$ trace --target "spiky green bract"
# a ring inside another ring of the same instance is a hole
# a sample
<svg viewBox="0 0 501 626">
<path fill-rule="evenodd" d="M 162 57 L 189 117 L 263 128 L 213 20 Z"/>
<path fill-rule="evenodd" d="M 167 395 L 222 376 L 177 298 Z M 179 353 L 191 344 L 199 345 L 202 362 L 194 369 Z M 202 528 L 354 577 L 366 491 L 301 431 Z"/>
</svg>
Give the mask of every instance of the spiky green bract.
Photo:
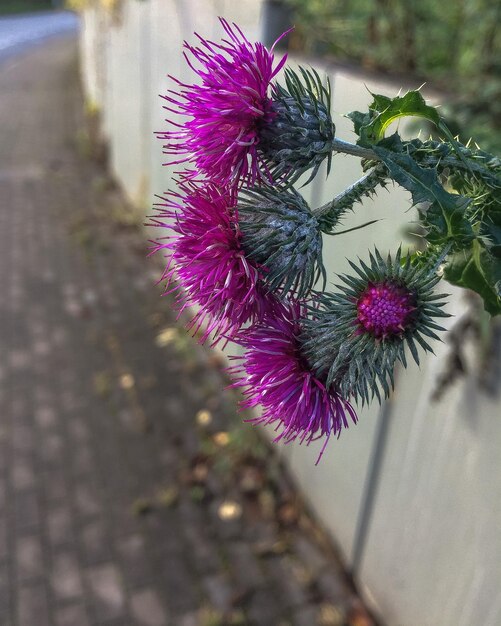
<svg viewBox="0 0 501 626">
<path fill-rule="evenodd" d="M 286 190 L 267 187 L 256 187 L 241 194 L 237 207 L 240 230 L 243 236 L 242 242 L 246 256 L 262 268 L 263 279 L 271 291 L 288 293 L 294 297 L 304 298 L 319 278 L 323 277 L 324 283 L 326 275 L 322 260 L 322 235 L 318 221 L 301 195 L 292 188 Z"/>
<path fill-rule="evenodd" d="M 330 114 L 331 91 L 329 82 L 325 87 L 315 69 L 308 70 L 299 67 L 300 76 L 289 68 L 285 70 L 285 86 L 275 85 L 269 115 L 264 121 L 259 134 L 259 148 L 268 162 L 274 180 L 281 180 L 285 174 L 292 185 L 303 173 L 312 168 L 312 172 L 308 182 L 314 178 L 322 161 L 327 158 L 329 172 L 332 158 L 332 141 L 335 135 L 335 127 Z"/>
<path fill-rule="evenodd" d="M 427 339 L 440 339 L 435 331 L 445 330 L 435 322 L 435 318 L 449 317 L 442 309 L 445 303 L 443 295 L 434 293 L 433 289 L 440 279 L 430 266 L 426 267 L 412 265 L 409 256 L 403 261 L 399 250 L 393 259 L 389 254 L 385 261 L 376 249 L 374 255 L 370 253 L 370 265 L 360 261 L 360 266 L 349 262 L 356 275 L 339 275 L 343 285 L 338 285 L 339 293 L 318 294 L 318 305 L 310 319 L 304 322 L 301 345 L 311 367 L 319 378 L 325 380 L 328 387 L 334 383 L 342 395 L 366 402 L 375 396 L 381 401 L 383 395 L 388 396 L 394 384 L 394 366 L 398 360 L 406 367 L 405 346 L 419 365 L 418 347 L 433 352 Z M 375 309 L 372 316 L 366 305 L 375 302 Z"/>
</svg>

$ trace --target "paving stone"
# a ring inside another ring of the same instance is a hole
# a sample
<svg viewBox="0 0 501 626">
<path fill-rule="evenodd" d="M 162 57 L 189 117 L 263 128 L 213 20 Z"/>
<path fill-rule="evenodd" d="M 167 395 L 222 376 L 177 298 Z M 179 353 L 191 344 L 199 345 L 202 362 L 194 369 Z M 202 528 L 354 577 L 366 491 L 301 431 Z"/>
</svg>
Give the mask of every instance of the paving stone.
<svg viewBox="0 0 501 626">
<path fill-rule="evenodd" d="M 263 584 L 263 573 L 258 561 L 249 544 L 241 542 L 236 543 L 232 543 L 227 546 L 227 550 L 231 567 L 232 575 L 236 580 L 239 586 L 242 591 L 248 590 L 252 590 Z"/>
<path fill-rule="evenodd" d="M 19 626 L 52 626 L 52 621 L 50 617 L 47 598 L 46 590 L 44 585 L 40 584 L 39 585 L 23 586 L 19 588 L 18 595 L 17 617 Z"/>
<path fill-rule="evenodd" d="M 175 556 L 164 566 L 161 578 L 162 582 L 161 590 L 170 612 L 177 615 L 185 613 L 194 607 L 199 606 L 200 598 L 198 587 L 200 583 L 189 570 L 184 561 Z"/>
<path fill-rule="evenodd" d="M 64 465 L 65 444 L 63 436 L 59 433 L 50 431 L 42 434 L 38 442 L 39 448 L 39 454 L 44 467 L 49 470 L 60 467 Z"/>
<path fill-rule="evenodd" d="M 11 478 L 13 486 L 17 491 L 34 487 L 36 482 L 33 462 L 25 457 L 17 456 L 11 470 Z"/>
<path fill-rule="evenodd" d="M 200 575 L 204 575 L 215 572 L 220 571 L 223 566 L 221 554 L 222 549 L 214 539 L 210 538 L 204 538 L 200 537 L 195 541 L 193 541 L 190 545 L 193 550 L 192 559 L 193 566 Z"/>
<path fill-rule="evenodd" d="M 73 604 L 56 609 L 55 614 L 55 626 L 90 626 L 90 622 L 84 605 L 80 604 Z"/>
<path fill-rule="evenodd" d="M 302 561 L 304 563 L 311 569 L 314 574 L 318 574 L 322 569 L 329 565 L 329 560 L 319 547 L 306 536 L 303 534 L 297 534 L 294 538 L 293 542 L 295 551 Z"/>
<path fill-rule="evenodd" d="M 90 447 L 84 445 L 80 445 L 77 450 L 72 460 L 72 469 L 74 473 L 78 475 L 87 474 L 92 472 L 95 466 L 95 460 L 92 451 Z"/>
<path fill-rule="evenodd" d="M 90 437 L 89 427 L 85 420 L 81 418 L 74 418 L 69 421 L 68 426 L 68 435 L 72 438 L 75 443 L 80 444 L 88 442 Z"/>
<path fill-rule="evenodd" d="M 110 545 L 104 520 L 99 519 L 95 521 L 90 522 L 83 526 L 79 533 L 80 537 L 82 560 L 86 565 L 96 564 L 108 561 L 110 557 Z"/>
<path fill-rule="evenodd" d="M 305 575 L 306 580 L 301 581 L 299 578 L 299 566 L 295 563 L 287 556 L 276 556 L 267 560 L 266 567 L 268 573 L 268 577 L 273 581 L 273 586 L 280 599 L 279 604 L 289 609 L 308 603 L 308 594 L 305 588 L 309 581 Z"/>
<path fill-rule="evenodd" d="M 55 407 L 51 406 L 38 406 L 35 410 L 35 419 L 39 427 L 44 430 L 49 430 L 49 431 L 55 427 L 57 423 L 57 413 Z"/>
<path fill-rule="evenodd" d="M 230 611 L 232 607 L 232 601 L 235 597 L 235 593 L 231 587 L 229 579 L 227 575 L 223 573 L 214 576 L 206 577 L 203 581 L 203 588 L 207 596 L 211 606 L 223 613 L 226 613 Z"/>
<path fill-rule="evenodd" d="M 306 605 L 296 609 L 293 614 L 292 618 L 292 622 L 293 626 L 315 626 L 318 624 L 319 608 L 316 606 L 310 605 Z"/>
<path fill-rule="evenodd" d="M 74 535 L 72 525 L 72 517 L 70 507 L 61 504 L 49 508 L 46 515 L 46 523 L 48 527 L 48 531 L 49 539 L 53 549 L 61 545 L 69 544 L 74 541 Z"/>
<path fill-rule="evenodd" d="M 4 559 L 9 557 L 11 549 L 7 537 L 7 524 L 5 519 L 0 519 L 0 559 Z"/>
<path fill-rule="evenodd" d="M 6 469 L 7 471 L 8 464 L 10 460 L 7 453 L 7 446 L 4 442 L 0 441 L 0 474 L 4 476 Z M 14 453 L 16 452 L 14 444 L 13 449 Z M 2 403 L 2 405 L 4 404 L 6 403 Z"/>
<path fill-rule="evenodd" d="M 12 432 L 12 445 L 16 455 L 26 453 L 32 452 L 34 448 L 35 440 L 33 428 L 31 426 L 20 423 L 15 423 Z"/>
<path fill-rule="evenodd" d="M 187 613 L 195 607 L 200 606 L 200 595 L 197 588 L 200 583 L 193 575 L 186 562 L 185 557 L 174 554 L 164 564 L 160 574 L 161 586 L 161 591 L 165 598 L 170 612 L 174 615 L 182 615 Z"/>
<path fill-rule="evenodd" d="M 14 511 L 16 527 L 18 532 L 27 532 L 38 526 L 40 522 L 40 514 L 38 493 L 33 490 L 27 491 L 23 491 L 16 493 L 14 505 Z"/>
<path fill-rule="evenodd" d="M 152 589 L 147 589 L 134 592 L 131 597 L 131 602 L 132 614 L 136 622 L 137 626 L 167 626 L 167 617 L 156 592 Z"/>
<path fill-rule="evenodd" d="M 20 581 L 26 581 L 41 576 L 44 572 L 44 565 L 40 537 L 36 535 L 20 536 L 17 541 L 16 554 L 16 570 Z"/>
<path fill-rule="evenodd" d="M 254 592 L 245 608 L 249 621 L 252 626 L 273 625 L 277 623 L 282 608 L 278 605 L 276 596 L 269 587 L 264 586 Z"/>
<path fill-rule="evenodd" d="M 199 612 L 191 612 L 186 614 L 178 616 L 177 621 L 178 626 L 200 626 Z"/>
<path fill-rule="evenodd" d="M 350 597 L 348 590 L 346 581 L 341 577 L 339 572 L 333 571 L 330 569 L 321 573 L 317 580 L 316 585 L 325 600 L 335 603 L 335 604 L 346 605 Z"/>
<path fill-rule="evenodd" d="M 48 502 L 60 502 L 62 501 L 67 502 L 69 497 L 69 487 L 66 473 L 62 473 L 56 469 L 55 471 L 47 472 L 42 475 L 43 485 L 45 497 Z"/>
<path fill-rule="evenodd" d="M 117 553 L 119 557 L 127 584 L 131 587 L 139 587 L 143 585 L 153 578 L 151 565 L 145 557 L 145 543 L 142 536 L 138 534 L 134 534 L 128 536 L 119 538 L 117 542 Z"/>
<path fill-rule="evenodd" d="M 117 567 L 111 563 L 87 569 L 86 573 L 87 577 L 87 583 L 91 591 L 91 596 L 96 616 L 98 620 L 102 621 L 116 618 L 123 617 L 125 613 L 125 593 Z"/>
<path fill-rule="evenodd" d="M 196 523 L 191 525 L 186 525 L 184 529 L 184 535 L 190 547 L 192 558 L 192 565 L 199 574 L 203 575 L 220 570 L 222 568 L 221 551 L 218 547 L 217 543 L 211 538 L 207 536 Z"/>
<path fill-rule="evenodd" d="M 10 600 L 11 588 L 13 584 L 10 574 L 8 565 L 5 562 L 0 565 L 0 616 L 7 616 L 10 612 Z M 0 624 L 4 625 L 1 620 Z"/>
<path fill-rule="evenodd" d="M 78 515 L 83 518 L 93 517 L 100 514 L 102 511 L 102 506 L 101 499 L 99 494 L 93 485 L 85 483 L 79 483 L 74 490 L 74 499 Z"/>
<path fill-rule="evenodd" d="M 70 552 L 63 552 L 55 555 L 53 559 L 53 569 L 51 579 L 53 592 L 57 600 L 64 601 L 78 598 L 82 596 L 83 592 L 83 588 L 81 576 L 81 571 L 75 554 Z"/>
</svg>

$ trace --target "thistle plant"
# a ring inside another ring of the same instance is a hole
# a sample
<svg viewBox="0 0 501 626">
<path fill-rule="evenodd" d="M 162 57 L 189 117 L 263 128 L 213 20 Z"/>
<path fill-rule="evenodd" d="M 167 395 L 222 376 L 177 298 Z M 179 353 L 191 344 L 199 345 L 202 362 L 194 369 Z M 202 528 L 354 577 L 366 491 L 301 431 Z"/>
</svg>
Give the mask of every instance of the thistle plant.
<svg viewBox="0 0 501 626">
<path fill-rule="evenodd" d="M 409 357 L 418 363 L 422 352 L 433 352 L 433 343 L 440 339 L 447 298 L 441 285 L 445 282 L 475 291 L 492 317 L 501 313 L 501 160 L 495 156 L 460 143 L 451 134 L 435 107 L 428 106 L 418 90 L 393 98 L 375 94 L 367 112 L 349 113 L 358 139 L 354 145 L 337 138 L 330 108 L 331 90 L 313 69 L 284 69 L 282 82 L 278 77 L 287 57 L 275 62 L 274 51 L 249 41 L 239 28 L 220 19 L 225 35 L 219 44 L 199 37 L 199 48 L 185 44 L 188 62 L 199 78 L 194 85 L 177 82 L 178 90 L 165 95 L 168 111 L 185 116 L 182 122 L 170 120 L 175 128 L 159 133 L 176 164 L 186 163 L 177 189 L 163 196 L 150 223 L 162 233 L 153 243 L 153 250 L 163 252 L 169 260 L 162 279 L 177 296 L 178 309 L 190 311 L 189 327 L 204 341 L 232 340 L 244 350 L 229 371 L 244 394 L 243 408 L 263 408 L 251 421 L 275 426 L 278 441 L 307 443 L 323 438 L 322 455 L 327 441 L 358 421 L 355 406 L 387 398 L 392 392 L 396 363 L 406 368 Z M 379 193 L 390 180 L 409 191 L 417 211 L 422 243 L 419 251 L 403 253 L 401 248 L 383 254 L 375 244 L 365 259 L 350 260 L 351 273 L 328 277 L 321 257 L 324 237 L 343 235 L 342 222 L 347 212 L 359 212 L 363 198 Z M 340 152 L 361 159 L 364 176 L 322 207 L 310 207 L 296 187 L 300 178 L 310 185 L 324 160 L 331 176 L 332 155 Z M 393 121 L 406 116 L 420 117 L 435 125 L 444 140 L 402 139 L 398 132 L 388 136 L 386 130 Z"/>
</svg>

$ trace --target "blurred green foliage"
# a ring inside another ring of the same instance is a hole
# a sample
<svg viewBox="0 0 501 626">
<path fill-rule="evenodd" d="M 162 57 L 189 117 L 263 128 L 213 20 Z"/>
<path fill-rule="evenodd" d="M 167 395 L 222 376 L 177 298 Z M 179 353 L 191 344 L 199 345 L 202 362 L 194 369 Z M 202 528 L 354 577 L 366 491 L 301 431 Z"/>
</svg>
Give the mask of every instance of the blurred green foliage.
<svg viewBox="0 0 501 626">
<path fill-rule="evenodd" d="M 428 0 L 284 0 L 293 9 L 295 26 L 294 45 L 310 55 L 333 56 L 339 59 L 353 60 L 368 68 L 410 74 L 420 80 L 433 82 L 457 93 L 458 101 L 449 111 L 449 116 L 456 121 L 465 141 L 471 136 L 485 149 L 501 152 L 501 0 L 456 0 L 450 2 Z"/>
<path fill-rule="evenodd" d="M 25 12 L 32 12 L 46 10 L 48 10 L 55 7 L 54 6 L 51 0 L 0 0 L 0 15 L 8 15 Z"/>
</svg>

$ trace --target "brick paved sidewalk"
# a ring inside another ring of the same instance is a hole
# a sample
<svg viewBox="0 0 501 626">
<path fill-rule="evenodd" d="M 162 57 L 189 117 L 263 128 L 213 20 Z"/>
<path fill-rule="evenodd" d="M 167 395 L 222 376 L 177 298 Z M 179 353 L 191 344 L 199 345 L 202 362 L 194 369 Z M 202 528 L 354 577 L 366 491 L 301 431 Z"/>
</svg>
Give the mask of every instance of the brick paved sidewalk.
<svg viewBox="0 0 501 626">
<path fill-rule="evenodd" d="M 75 40 L 68 38 L 55 40 L 0 66 L 0 296 L 0 625 L 6 626 L 212 626 L 223 625 L 292 626 L 337 625 L 368 626 L 372 623 L 343 576 L 331 546 L 309 517 L 277 458 L 235 414 L 235 397 L 223 389 L 218 361 L 176 328 L 169 304 L 152 285 L 153 263 L 145 258 L 144 236 L 134 215 L 97 167 L 82 155 L 88 145 L 82 128 L 81 95 L 78 88 Z"/>
</svg>

